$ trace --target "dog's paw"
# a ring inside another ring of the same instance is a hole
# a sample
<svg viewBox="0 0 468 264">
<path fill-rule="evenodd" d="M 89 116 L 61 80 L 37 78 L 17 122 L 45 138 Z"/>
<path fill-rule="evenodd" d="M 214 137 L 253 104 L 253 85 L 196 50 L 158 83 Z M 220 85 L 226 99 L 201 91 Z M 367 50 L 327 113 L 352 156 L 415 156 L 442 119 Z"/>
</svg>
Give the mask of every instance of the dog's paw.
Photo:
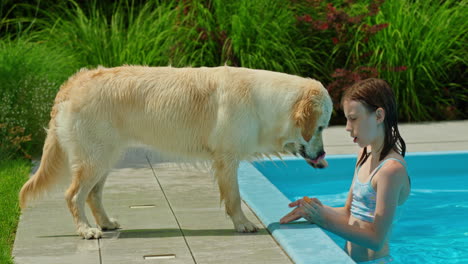
<svg viewBox="0 0 468 264">
<path fill-rule="evenodd" d="M 77 234 L 86 239 L 96 239 L 101 238 L 103 234 L 102 231 L 97 228 L 83 227 L 79 229 L 78 228 Z"/>
<path fill-rule="evenodd" d="M 112 218 L 110 218 L 107 222 L 101 225 L 100 226 L 101 230 L 114 230 L 120 228 L 120 224 L 118 223 L 116 219 Z"/>
<path fill-rule="evenodd" d="M 235 224 L 235 228 L 237 232 L 242 233 L 253 233 L 258 231 L 258 227 L 254 224 L 249 221 L 243 221 L 245 222 Z"/>
</svg>

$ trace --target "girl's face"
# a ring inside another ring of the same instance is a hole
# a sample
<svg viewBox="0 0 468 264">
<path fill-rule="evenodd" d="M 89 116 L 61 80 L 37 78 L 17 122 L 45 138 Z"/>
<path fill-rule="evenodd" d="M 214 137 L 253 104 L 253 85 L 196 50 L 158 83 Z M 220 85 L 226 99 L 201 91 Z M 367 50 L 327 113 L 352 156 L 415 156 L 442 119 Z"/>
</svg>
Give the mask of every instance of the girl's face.
<svg viewBox="0 0 468 264">
<path fill-rule="evenodd" d="M 350 132 L 350 136 L 353 138 L 353 142 L 358 144 L 362 148 L 371 145 L 372 149 L 376 147 L 380 148 L 383 143 L 383 131 L 382 127 L 383 117 L 382 118 L 383 110 L 381 107 L 374 112 L 369 112 L 364 106 L 361 102 L 352 100 L 344 100 L 343 105 L 344 113 L 347 120 L 346 127 L 346 131 Z"/>
</svg>

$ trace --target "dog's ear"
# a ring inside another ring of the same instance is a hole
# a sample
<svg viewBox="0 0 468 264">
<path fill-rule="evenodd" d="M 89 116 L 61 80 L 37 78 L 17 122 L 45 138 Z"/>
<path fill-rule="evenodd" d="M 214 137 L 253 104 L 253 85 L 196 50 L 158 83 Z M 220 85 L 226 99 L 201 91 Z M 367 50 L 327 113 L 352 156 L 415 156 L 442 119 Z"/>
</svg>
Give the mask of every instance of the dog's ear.
<svg viewBox="0 0 468 264">
<path fill-rule="evenodd" d="M 301 134 L 305 141 L 309 142 L 315 132 L 317 122 L 322 112 L 320 100 L 322 96 L 321 92 L 317 89 L 305 89 L 304 92 L 293 106 L 292 117 L 297 127 L 301 128 Z"/>
</svg>

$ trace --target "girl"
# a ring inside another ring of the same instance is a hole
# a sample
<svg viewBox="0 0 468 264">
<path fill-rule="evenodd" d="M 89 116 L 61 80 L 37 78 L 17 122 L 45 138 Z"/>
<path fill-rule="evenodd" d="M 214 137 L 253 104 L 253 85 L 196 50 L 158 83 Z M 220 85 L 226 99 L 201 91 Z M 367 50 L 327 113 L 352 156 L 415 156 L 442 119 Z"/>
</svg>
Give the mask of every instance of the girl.
<svg viewBox="0 0 468 264">
<path fill-rule="evenodd" d="M 344 207 L 334 208 L 324 205 L 316 198 L 312 199 L 305 197 L 288 205 L 296 208 L 280 220 L 282 224 L 287 223 L 302 217 L 346 239 L 345 250 L 353 260 L 359 263 L 388 263 L 393 260 L 389 254 L 389 248 L 388 239 L 392 224 L 397 212 L 397 207 L 402 205 L 408 197 L 410 192 L 410 181 L 406 168 L 406 164 L 403 158 L 406 150 L 405 142 L 400 135 L 397 124 L 397 112 L 395 98 L 390 86 L 384 81 L 379 79 L 368 79 L 357 83 L 345 91 L 341 103 L 347 120 L 346 128 L 354 142 L 358 144 L 360 148 L 353 181 Z"/>
</svg>

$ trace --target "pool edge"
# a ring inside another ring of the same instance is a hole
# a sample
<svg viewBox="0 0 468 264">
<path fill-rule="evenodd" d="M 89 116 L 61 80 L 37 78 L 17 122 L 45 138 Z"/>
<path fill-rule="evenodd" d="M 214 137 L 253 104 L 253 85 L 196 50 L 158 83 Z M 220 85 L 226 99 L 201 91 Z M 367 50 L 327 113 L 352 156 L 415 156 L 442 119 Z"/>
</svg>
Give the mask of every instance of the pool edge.
<svg viewBox="0 0 468 264">
<path fill-rule="evenodd" d="M 280 218 L 291 210 L 287 205 L 290 201 L 259 171 L 250 162 L 242 162 L 239 168 L 238 177 L 241 195 L 243 199 L 255 213 L 290 257 L 296 263 L 355 263 L 322 229 L 314 225 L 304 222 L 282 225 L 278 222 Z M 311 237 L 317 238 L 311 241 Z"/>
<path fill-rule="evenodd" d="M 290 200 L 270 182 L 255 166 L 248 162 L 242 162 L 239 171 L 239 183 L 243 199 L 252 209 L 257 215 L 264 225 L 268 227 L 273 236 L 280 244 L 290 257 L 297 263 L 356 263 L 339 248 L 325 232 L 316 226 L 304 223 L 289 225 L 279 225 L 278 221 L 283 215 L 287 214 L 290 210 L 287 206 Z M 432 156 L 434 164 L 447 161 L 447 159 L 458 158 L 459 161 L 463 161 L 460 156 L 464 158 L 468 155 L 468 150 L 458 150 L 454 151 L 407 152 L 406 157 L 411 158 L 421 156 Z M 274 158 L 269 160 L 274 163 L 291 160 L 300 160 L 299 158 L 291 156 L 287 156 L 280 158 Z M 356 158 L 356 154 L 340 154 L 336 155 L 329 155 L 326 159 L 345 158 Z M 321 237 L 317 240 L 323 240 L 328 248 L 323 251 L 323 245 L 312 244 L 309 237 Z M 304 251 L 303 246 L 307 245 L 314 250 Z M 335 260 L 334 257 L 338 256 L 341 258 L 342 253 L 346 256 L 341 260 Z M 460 162 L 457 166 L 465 166 L 465 162 Z M 319 255 L 313 254 L 320 250 Z M 266 207 L 268 212 L 264 213 Z M 430 169 L 430 165 L 425 169 Z M 336 255 L 330 255 L 331 252 Z"/>
</svg>

